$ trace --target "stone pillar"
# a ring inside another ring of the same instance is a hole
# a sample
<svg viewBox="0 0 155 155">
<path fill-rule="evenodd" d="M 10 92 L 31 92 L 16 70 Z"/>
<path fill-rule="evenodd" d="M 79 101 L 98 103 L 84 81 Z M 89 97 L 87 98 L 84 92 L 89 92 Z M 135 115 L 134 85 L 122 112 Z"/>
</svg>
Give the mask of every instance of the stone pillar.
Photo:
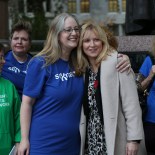
<svg viewBox="0 0 155 155">
<path fill-rule="evenodd" d="M 0 39 L 8 39 L 8 0 L 0 0 Z"/>
<path fill-rule="evenodd" d="M 90 12 L 92 19 L 99 23 L 106 22 L 106 17 L 108 10 L 108 1 L 106 0 L 101 0 L 103 1 L 99 0 L 91 0 Z"/>
</svg>

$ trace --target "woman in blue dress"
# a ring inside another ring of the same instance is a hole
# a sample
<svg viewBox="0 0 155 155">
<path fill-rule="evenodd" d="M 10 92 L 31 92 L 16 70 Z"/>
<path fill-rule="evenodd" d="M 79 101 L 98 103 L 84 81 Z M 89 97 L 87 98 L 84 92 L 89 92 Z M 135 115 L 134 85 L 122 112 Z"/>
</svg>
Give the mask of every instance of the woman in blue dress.
<svg viewBox="0 0 155 155">
<path fill-rule="evenodd" d="M 65 13 L 59 15 L 52 21 L 43 50 L 34 57 L 30 62 L 28 66 L 27 75 L 26 75 L 21 108 L 21 133 L 22 137 L 18 153 L 20 155 L 25 155 L 24 153 L 32 155 L 79 155 L 80 151 L 80 139 L 79 126 L 81 110 L 81 99 L 82 101 L 84 83 L 82 75 L 78 71 L 77 62 L 76 58 L 77 52 L 76 48 L 78 44 L 80 33 L 80 27 L 76 18 L 72 15 Z M 125 62 L 127 67 L 130 64 Z"/>
</svg>

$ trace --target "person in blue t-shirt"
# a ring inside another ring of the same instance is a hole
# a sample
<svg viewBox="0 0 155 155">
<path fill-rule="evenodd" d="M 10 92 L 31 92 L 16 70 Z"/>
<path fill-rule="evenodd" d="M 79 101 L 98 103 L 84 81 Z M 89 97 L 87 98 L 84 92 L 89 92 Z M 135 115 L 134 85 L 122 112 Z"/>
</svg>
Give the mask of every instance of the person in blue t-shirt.
<svg viewBox="0 0 155 155">
<path fill-rule="evenodd" d="M 80 27 L 76 18 L 72 15 L 66 13 L 62 13 L 53 19 L 50 27 L 48 32 L 46 41 L 42 51 L 32 58 L 29 64 L 25 80 L 23 94 L 22 99 L 22 103 L 20 115 L 21 125 L 21 133 L 22 137 L 18 152 L 21 155 L 27 154 L 34 155 L 79 155 L 80 151 L 80 137 L 79 126 L 81 110 L 82 103 L 81 102 L 84 90 L 84 82 L 82 74 L 78 71 L 77 60 L 76 56 L 77 52 L 76 48 L 78 44 L 80 33 Z M 118 64 L 118 66 L 123 66 L 123 69 L 128 67 L 129 62 L 125 62 L 125 64 L 123 59 L 122 65 Z"/>
<path fill-rule="evenodd" d="M 23 89 L 24 85 L 24 82 L 26 74 L 27 65 L 30 60 L 33 57 L 29 54 L 29 50 L 31 46 L 31 25 L 28 21 L 20 20 L 14 25 L 11 31 L 11 50 L 7 52 L 7 53 L 5 56 L 5 60 L 6 62 L 4 66 L 3 67 L 2 73 L 2 77 L 11 81 L 15 86 L 21 98 L 22 96 Z"/>
<path fill-rule="evenodd" d="M 153 40 L 152 49 L 152 53 L 146 57 L 141 67 L 140 68 L 139 73 L 136 80 L 137 80 L 138 88 L 139 90 L 143 90 L 143 91 L 148 88 L 149 84 L 152 84 L 150 88 L 149 94 L 147 97 L 147 111 L 146 115 L 144 119 L 144 123 L 145 141 L 146 147 L 148 154 L 149 155 L 154 155 L 155 153 L 155 146 L 154 148 L 155 140 L 155 81 L 151 81 L 154 80 L 155 72 L 155 66 L 153 60 L 155 56 L 155 37 Z"/>
</svg>

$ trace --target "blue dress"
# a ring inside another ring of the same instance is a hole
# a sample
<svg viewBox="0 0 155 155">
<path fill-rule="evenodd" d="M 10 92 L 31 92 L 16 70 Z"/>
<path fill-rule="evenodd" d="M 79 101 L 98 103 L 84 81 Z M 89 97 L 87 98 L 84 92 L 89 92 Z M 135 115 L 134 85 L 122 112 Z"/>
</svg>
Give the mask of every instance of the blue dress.
<svg viewBox="0 0 155 155">
<path fill-rule="evenodd" d="M 147 105 L 148 109 L 145 119 L 145 121 L 155 123 L 155 81 L 154 81 L 149 93 L 149 96 L 147 98 Z M 147 56 L 142 65 L 139 71 L 140 73 L 146 77 L 148 76 L 152 67 L 152 62 L 150 57 L 148 56 Z"/>
<path fill-rule="evenodd" d="M 33 59 L 30 63 L 28 67 L 27 74 L 25 80 L 25 82 L 23 94 L 31 97 L 36 98 L 36 102 L 33 107 L 32 118 L 30 130 L 30 155 L 79 155 L 80 151 L 80 139 L 79 126 L 81 110 L 83 91 L 84 84 L 83 77 L 77 77 L 74 75 L 74 71 L 71 71 L 68 62 L 60 59 L 53 64 L 43 68 L 44 62 L 44 58 L 38 57 Z"/>
</svg>

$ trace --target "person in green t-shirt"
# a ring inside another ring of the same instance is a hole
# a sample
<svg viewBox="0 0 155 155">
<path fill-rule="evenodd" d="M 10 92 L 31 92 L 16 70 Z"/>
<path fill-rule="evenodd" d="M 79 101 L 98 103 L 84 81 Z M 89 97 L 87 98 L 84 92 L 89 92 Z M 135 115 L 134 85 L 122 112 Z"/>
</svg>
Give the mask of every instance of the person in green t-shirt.
<svg viewBox="0 0 155 155">
<path fill-rule="evenodd" d="M 19 117 L 21 101 L 18 94 L 16 89 L 14 85 L 9 81 L 5 79 L 0 76 L 0 155 L 8 155 L 14 145 L 16 145 L 17 146 L 15 150 L 17 149 L 20 141 L 21 136 L 20 133 L 20 117 Z M 2 44 L 0 44 L 0 73 L 5 62 L 4 57 L 4 48 Z"/>
</svg>

